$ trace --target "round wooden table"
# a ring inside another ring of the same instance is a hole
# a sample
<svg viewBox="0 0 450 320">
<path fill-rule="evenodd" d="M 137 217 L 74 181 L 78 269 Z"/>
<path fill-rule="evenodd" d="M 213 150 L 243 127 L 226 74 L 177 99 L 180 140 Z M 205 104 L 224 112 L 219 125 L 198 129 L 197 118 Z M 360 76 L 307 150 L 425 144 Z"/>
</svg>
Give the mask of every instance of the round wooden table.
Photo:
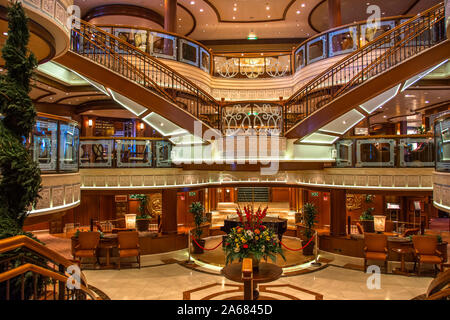
<svg viewBox="0 0 450 320">
<path fill-rule="evenodd" d="M 408 247 L 404 246 L 406 247 L 395 248 L 391 248 L 392 251 L 398 253 L 401 257 L 401 266 L 399 270 L 398 268 L 393 270 L 393 273 L 397 274 L 406 275 L 411 275 L 411 274 L 407 269 L 406 271 L 405 260 L 405 255 L 412 252 L 412 248 Z"/>
<path fill-rule="evenodd" d="M 265 283 L 274 281 L 280 278 L 283 272 L 281 267 L 271 263 L 260 262 L 258 270 L 253 270 L 253 281 L 254 285 L 253 296 L 254 300 L 257 300 L 259 296 L 259 293 L 256 286 L 260 283 Z M 224 267 L 221 272 L 226 278 L 232 281 L 243 283 L 242 276 L 242 263 L 233 263 Z"/>
</svg>

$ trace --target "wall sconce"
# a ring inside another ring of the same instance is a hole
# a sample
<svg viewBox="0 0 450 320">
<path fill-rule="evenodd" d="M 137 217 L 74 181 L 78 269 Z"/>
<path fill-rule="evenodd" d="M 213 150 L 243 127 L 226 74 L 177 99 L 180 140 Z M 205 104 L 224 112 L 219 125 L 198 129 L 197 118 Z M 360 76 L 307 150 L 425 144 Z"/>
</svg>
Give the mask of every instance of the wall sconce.
<svg viewBox="0 0 450 320">
<path fill-rule="evenodd" d="M 135 229 L 136 227 L 136 214 L 126 214 L 125 216 L 126 228 L 129 229 Z"/>
<path fill-rule="evenodd" d="M 382 215 L 374 215 L 374 230 L 379 233 L 384 232 L 385 230 L 385 226 L 386 216 Z"/>
<path fill-rule="evenodd" d="M 88 121 L 88 126 L 91 127 L 93 126 L 93 121 L 94 120 L 90 119 Z"/>
<path fill-rule="evenodd" d="M 144 126 L 145 127 L 143 122 L 141 122 L 139 127 L 140 127 L 141 130 L 144 130 Z"/>
</svg>

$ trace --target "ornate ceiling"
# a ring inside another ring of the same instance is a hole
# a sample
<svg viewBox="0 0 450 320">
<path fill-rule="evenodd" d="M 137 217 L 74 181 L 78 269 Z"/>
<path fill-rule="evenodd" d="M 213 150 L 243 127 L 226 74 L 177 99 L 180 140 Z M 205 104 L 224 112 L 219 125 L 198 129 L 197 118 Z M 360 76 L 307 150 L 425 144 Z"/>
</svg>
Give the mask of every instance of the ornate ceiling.
<svg viewBox="0 0 450 320">
<path fill-rule="evenodd" d="M 193 39 L 202 40 L 246 39 L 251 30 L 261 39 L 302 38 L 309 37 L 324 29 L 328 29 L 328 10 L 326 0 L 178 0 L 177 19 L 177 33 L 187 35 Z M 366 19 L 370 15 L 366 13 L 367 5 L 374 4 L 379 5 L 385 17 L 406 14 L 415 14 L 439 2 L 441 0 L 342 0 L 342 10 L 343 24 Z M 83 17 L 93 9 L 101 6 L 122 4 L 140 6 L 151 10 L 160 16 L 164 16 L 164 0 L 75 0 L 74 2 L 81 7 Z M 110 17 L 114 22 L 114 16 Z"/>
</svg>

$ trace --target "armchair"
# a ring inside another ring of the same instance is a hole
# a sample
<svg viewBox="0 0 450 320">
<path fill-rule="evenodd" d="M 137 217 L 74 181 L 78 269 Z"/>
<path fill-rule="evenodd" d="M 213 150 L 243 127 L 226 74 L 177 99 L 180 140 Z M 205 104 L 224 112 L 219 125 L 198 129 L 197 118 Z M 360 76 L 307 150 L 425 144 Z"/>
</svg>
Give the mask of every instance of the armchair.
<svg viewBox="0 0 450 320">
<path fill-rule="evenodd" d="M 118 241 L 119 261 L 118 266 L 120 271 L 121 265 L 121 261 L 120 263 L 121 258 L 126 257 L 135 257 L 137 258 L 136 262 L 138 263 L 140 269 L 140 254 L 139 237 L 137 231 L 123 231 L 118 233 Z"/>
<path fill-rule="evenodd" d="M 433 264 L 436 268 L 436 265 L 440 265 L 440 271 L 443 272 L 443 262 L 442 253 L 437 250 L 437 240 L 436 236 L 420 236 L 416 235 L 412 237 L 412 238 L 416 259 L 414 269 L 416 269 L 416 262 L 418 266 L 418 274 L 420 277 L 420 268 L 421 264 Z"/>
<path fill-rule="evenodd" d="M 387 266 L 388 268 L 387 261 L 388 256 L 387 241 L 387 236 L 383 234 L 368 233 L 364 233 L 364 271 L 367 272 L 367 261 L 370 260 L 384 261 L 385 272 L 387 273 Z"/>
<path fill-rule="evenodd" d="M 408 229 L 405 229 L 403 233 L 402 232 L 402 237 L 407 237 L 412 235 L 416 235 L 420 232 L 420 228 L 412 228 Z"/>
<path fill-rule="evenodd" d="M 78 236 L 78 244 L 75 246 L 73 255 L 75 260 L 78 256 L 80 259 L 79 264 L 81 268 L 81 259 L 88 257 L 96 258 L 97 263 L 98 261 L 97 250 L 100 239 L 100 232 L 80 232 Z"/>
</svg>

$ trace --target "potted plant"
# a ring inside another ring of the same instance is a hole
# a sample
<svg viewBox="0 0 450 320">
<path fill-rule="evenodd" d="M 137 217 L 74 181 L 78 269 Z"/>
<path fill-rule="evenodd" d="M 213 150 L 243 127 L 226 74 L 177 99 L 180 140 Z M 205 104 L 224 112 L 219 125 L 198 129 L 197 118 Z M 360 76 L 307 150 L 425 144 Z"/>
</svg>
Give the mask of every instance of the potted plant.
<svg viewBox="0 0 450 320">
<path fill-rule="evenodd" d="M 143 232 L 148 231 L 150 222 L 151 215 L 149 213 L 148 206 L 147 208 L 148 199 L 147 195 L 143 194 L 138 194 L 130 196 L 130 198 L 135 199 L 140 201 L 138 210 L 140 214 L 136 216 L 136 227 L 138 231 Z"/>
<path fill-rule="evenodd" d="M 261 221 L 266 215 L 268 208 L 266 207 L 263 211 L 260 207 L 255 213 L 252 206 L 244 207 L 244 214 L 239 207 L 237 211 L 240 220 L 240 224 L 237 228 L 232 228 L 229 234 L 225 237 L 224 244 L 224 249 L 226 256 L 226 264 L 230 263 L 237 258 L 240 262 L 245 258 L 251 258 L 253 263 L 252 265 L 254 270 L 258 269 L 261 258 L 265 259 L 270 258 L 274 263 L 276 260 L 276 255 L 280 254 L 283 259 L 286 260 L 277 235 L 273 230 L 262 225 Z"/>
<path fill-rule="evenodd" d="M 204 208 L 201 202 L 194 202 L 190 205 L 189 210 L 189 212 L 193 214 L 194 222 L 193 236 L 195 240 L 196 241 L 192 241 L 193 250 L 193 254 L 194 253 L 200 254 L 203 253 L 203 248 L 201 248 L 205 246 L 205 240 L 201 239 L 201 236 L 203 232 L 201 226 L 205 221 L 206 223 L 206 219 L 203 215 Z"/>
<path fill-rule="evenodd" d="M 303 219 L 304 227 L 303 234 L 304 238 L 302 240 L 302 247 L 305 246 L 314 234 L 314 225 L 316 222 L 317 210 L 316 206 L 312 203 L 306 203 L 303 208 Z M 303 255 L 313 255 L 314 246 L 316 241 L 312 240 L 307 246 L 303 248 Z"/>
<path fill-rule="evenodd" d="M 366 210 L 364 210 L 360 217 L 360 220 L 364 230 L 364 232 L 368 232 L 371 233 L 375 232 L 374 225 L 374 219 L 373 214 L 374 208 L 369 205 L 373 203 L 373 195 L 366 195 L 365 200 L 366 206 Z"/>
</svg>

